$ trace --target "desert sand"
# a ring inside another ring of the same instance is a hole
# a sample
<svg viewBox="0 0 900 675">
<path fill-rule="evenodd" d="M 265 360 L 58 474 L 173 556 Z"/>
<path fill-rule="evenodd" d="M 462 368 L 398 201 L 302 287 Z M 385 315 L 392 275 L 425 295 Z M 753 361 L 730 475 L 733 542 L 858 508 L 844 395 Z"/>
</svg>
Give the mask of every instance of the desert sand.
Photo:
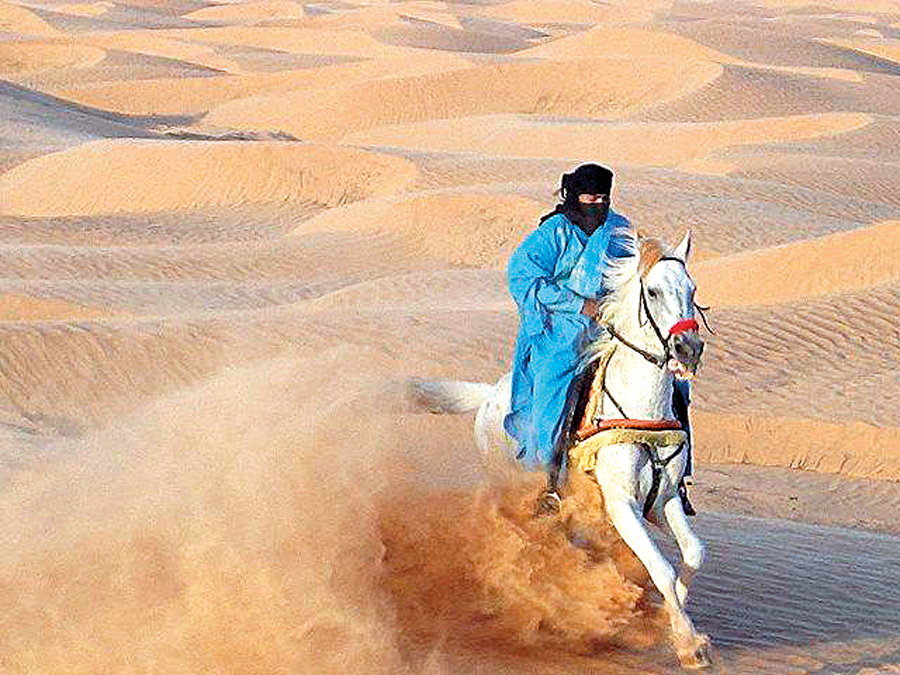
<svg viewBox="0 0 900 675">
<path fill-rule="evenodd" d="M 614 1 L 542 0 L 296 2 L 289 0 L 0 0 L 0 608 L 0 669 L 4 673 L 679 673 L 647 575 L 604 521 L 598 495 L 583 484 L 565 501 L 562 519 L 530 517 L 541 476 L 518 471 L 499 478 L 486 470 L 471 437 L 472 416 L 430 416 L 405 395 L 409 377 L 493 381 L 510 368 L 518 318 L 503 277 L 507 257 L 553 205 L 560 174 L 590 160 L 615 169 L 614 207 L 644 231 L 674 243 L 689 228 L 695 239 L 691 272 L 712 328 L 694 390 L 696 527 L 709 551 L 688 605 L 694 622 L 713 639 L 715 673 L 900 673 L 900 524 L 900 24 L 900 3 L 893 0 Z"/>
</svg>

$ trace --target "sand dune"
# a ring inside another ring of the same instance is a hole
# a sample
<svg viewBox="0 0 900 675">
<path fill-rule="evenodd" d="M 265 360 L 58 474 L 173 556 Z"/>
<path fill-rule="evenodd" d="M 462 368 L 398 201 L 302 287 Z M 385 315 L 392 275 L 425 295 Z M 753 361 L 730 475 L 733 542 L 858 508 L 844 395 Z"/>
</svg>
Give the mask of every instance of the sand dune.
<svg viewBox="0 0 900 675">
<path fill-rule="evenodd" d="M 240 45 L 271 49 L 300 54 L 336 55 L 375 58 L 400 55 L 408 50 L 383 44 L 366 34 L 357 30 L 320 30 L 303 27 L 251 26 L 224 26 L 226 27 L 165 30 L 160 32 L 163 37 L 205 44 L 219 44 Z"/>
<path fill-rule="evenodd" d="M 508 296 L 502 274 L 496 271 L 474 270 L 467 269 L 420 272 L 382 277 L 343 288 L 305 303 L 302 309 L 311 311 L 333 310 L 342 308 L 367 310 L 397 308 L 406 310 L 435 312 L 442 308 L 453 311 L 468 309 L 483 311 L 492 309 L 509 313 L 515 311 L 515 305 Z"/>
<path fill-rule="evenodd" d="M 54 5 L 54 11 L 80 16 L 84 16 L 88 17 L 95 16 L 100 16 L 104 14 L 115 6 L 112 2 L 99 1 L 101 2 L 79 3 L 75 3 L 59 5 Z"/>
<path fill-rule="evenodd" d="M 821 42 L 817 38 L 821 36 L 821 31 L 798 31 L 795 23 L 769 21 L 761 26 L 752 22 L 722 20 L 713 22 L 703 21 L 672 22 L 667 27 L 670 31 L 712 49 L 718 50 L 747 65 L 760 63 L 784 67 L 821 68 L 833 68 L 846 69 L 862 73 L 896 74 L 899 70 L 896 64 L 865 54 Z"/>
<path fill-rule="evenodd" d="M 11 294 L 7 293 L 0 295 L 0 321 L 66 320 L 73 321 L 104 316 L 109 313 L 101 308 L 88 307 L 58 300 L 34 298 L 18 294 Z"/>
<path fill-rule="evenodd" d="M 36 42 L 18 42 L 0 44 L 0 74 L 10 79 L 61 68 L 86 68 L 101 62 L 107 53 L 101 49 L 80 45 Z"/>
<path fill-rule="evenodd" d="M 718 307 L 778 304 L 823 295 L 866 289 L 900 281 L 900 223 L 891 222 L 832 235 L 809 241 L 769 248 L 703 262 L 694 266 L 694 275 L 706 301 Z"/>
<path fill-rule="evenodd" d="M 378 200 L 369 200 L 326 211 L 303 223 L 293 232 L 299 236 L 318 231 L 378 231 L 402 234 L 412 250 L 420 254 L 456 265 L 492 267 L 504 264 L 515 245 L 530 230 L 530 224 L 540 216 L 544 207 L 540 203 L 523 198 L 485 193 L 418 193 L 413 196 L 404 196 Z M 428 228 L 428 236 L 423 236 L 423 225 Z"/>
<path fill-rule="evenodd" d="M 338 27 L 343 28 L 356 28 L 371 32 L 383 28 L 409 25 L 411 21 L 427 22 L 438 28 L 444 26 L 457 30 L 463 29 L 460 19 L 462 12 L 455 7 L 452 11 L 445 3 L 435 2 L 398 1 L 387 4 L 381 3 L 358 3 L 339 12 L 332 12 L 310 18 L 307 25 L 318 28 Z"/>
<path fill-rule="evenodd" d="M 505 0 L 480 2 L 239 0 L 0 1 L 0 295 L 0 664 L 15 675 L 89 673 L 459 673 L 667 675 L 680 671 L 668 643 L 665 615 L 642 567 L 603 518 L 601 498 L 586 479 L 570 485 L 560 518 L 531 517 L 544 474 L 521 472 L 510 458 L 483 458 L 472 442 L 472 415 L 427 415 L 408 394 L 410 377 L 493 381 L 510 368 L 520 318 L 506 288 L 505 266 L 511 252 L 556 202 L 560 175 L 585 160 L 608 164 L 617 172 L 612 204 L 637 226 L 670 242 L 694 232 L 693 271 L 712 329 L 692 391 L 697 463 L 692 491 L 708 553 L 687 605 L 698 628 L 712 636 L 716 672 L 741 674 L 892 673 L 900 667 L 895 598 L 900 470 L 897 421 L 900 417 L 900 140 L 896 1 Z"/>
<path fill-rule="evenodd" d="M 893 284 L 885 287 L 835 294 L 772 306 L 711 310 L 711 318 L 716 334 L 705 336 L 709 347 L 703 370 L 703 386 L 697 386 L 696 397 L 700 409 L 718 413 L 739 411 L 743 414 L 771 417 L 793 416 L 843 424 L 858 421 L 874 426 L 892 427 L 899 411 L 895 397 L 884 395 L 898 385 L 898 375 L 892 364 L 900 355 L 900 345 L 893 339 L 895 319 L 900 303 L 897 287 Z"/>
<path fill-rule="evenodd" d="M 620 118 L 646 106 L 675 98 L 706 84 L 720 74 L 719 66 L 709 63 L 682 64 L 650 59 L 641 61 L 574 61 L 564 65 L 571 72 L 589 74 L 596 71 L 604 72 L 604 88 L 585 92 L 568 88 L 557 63 L 520 63 L 485 66 L 404 79 L 385 79 L 353 85 L 331 87 L 312 95 L 306 90 L 276 95 L 280 104 L 275 106 L 271 96 L 230 103 L 212 112 L 206 121 L 220 126 L 247 129 L 282 129 L 300 138 L 359 138 L 362 131 L 376 126 L 499 113 L 515 113 L 567 117 Z"/>
<path fill-rule="evenodd" d="M 612 28 L 601 25 L 580 33 L 565 37 L 522 51 L 519 56 L 561 60 L 569 60 L 579 58 L 585 53 L 600 53 L 606 58 L 618 58 L 635 60 L 644 58 L 661 59 L 678 62 L 705 61 L 720 63 L 733 62 L 732 58 L 725 54 L 683 37 L 658 30 L 645 30 L 630 28 Z"/>
<path fill-rule="evenodd" d="M 537 120 L 516 116 L 483 116 L 386 126 L 348 135 L 346 141 L 360 145 L 399 147 L 448 152 L 488 152 L 499 156 L 568 158 L 574 161 L 583 156 L 604 157 L 613 163 L 674 167 L 702 159 L 715 150 L 733 146 L 806 139 L 859 129 L 869 123 L 871 119 L 868 115 L 845 113 L 706 123 L 664 124 L 566 122 Z"/>
<path fill-rule="evenodd" d="M 207 24 L 250 25 L 274 21 L 280 21 L 302 19 L 306 14 L 302 3 L 280 0 L 263 0 L 256 2 L 249 2 L 237 4 L 223 4 L 206 7 L 184 15 L 188 19 Z"/>
<path fill-rule="evenodd" d="M 481 9 L 480 14 L 517 22 L 534 24 L 553 23 L 592 24 L 599 23 L 610 25 L 648 21 L 652 16 L 652 10 L 645 2 L 643 7 L 608 3 L 600 5 L 589 0 L 566 0 L 549 5 L 538 0 L 513 0 Z"/>
<path fill-rule="evenodd" d="M 408 185 L 416 176 L 415 166 L 401 159 L 354 150 L 276 142 L 112 141 L 101 141 L 27 162 L 0 177 L 0 190 L 4 194 L 0 212 L 28 216 L 52 216 L 173 209 L 183 206 L 314 200 L 325 204 L 336 205 L 370 196 L 387 195 Z M 95 189 L 84 181 L 89 174 Z"/>
<path fill-rule="evenodd" d="M 229 72 L 241 72 L 236 62 L 216 52 L 213 46 L 192 44 L 186 42 L 159 37 L 150 32 L 124 32 L 114 32 L 93 33 L 81 39 L 84 43 L 110 50 L 119 50 L 172 59 Z"/>
<path fill-rule="evenodd" d="M 850 424 L 829 424 L 821 421 L 784 417 L 768 417 L 743 415 L 724 415 L 697 412 L 696 419 L 698 439 L 698 456 L 703 462 L 750 464 L 761 466 L 778 466 L 859 477 L 884 479 L 897 482 L 900 478 L 900 450 L 896 443 L 898 430 L 894 428 L 876 427 L 859 422 Z"/>
<path fill-rule="evenodd" d="M 849 0 L 845 2 L 841 0 L 817 0 L 816 6 L 842 13 L 853 12 L 869 16 L 876 14 L 894 14 L 900 11 L 900 7 L 895 0 Z M 805 0 L 762 0 L 758 3 L 767 7 L 782 9 L 791 9 L 806 6 L 810 4 Z"/>
<path fill-rule="evenodd" d="M 7 82 L 0 82 L 0 109 L 3 113 L 3 119 L 0 125 L 0 136 L 7 148 L 18 149 L 25 154 L 25 159 L 42 155 L 50 151 L 66 148 L 95 138 L 114 137 L 150 138 L 157 135 L 153 129 L 157 122 L 164 122 L 163 118 L 157 119 L 137 118 L 125 116 L 77 105 L 43 93 Z M 0 200 L 5 200 L 6 194 L 0 196 Z M 13 165 L 23 160 L 17 161 L 13 158 Z"/>
<path fill-rule="evenodd" d="M 900 102 L 891 78 L 880 76 L 870 76 L 863 82 L 855 79 L 823 77 L 819 74 L 803 74 L 800 69 L 778 70 L 725 65 L 720 76 L 698 91 L 687 93 L 681 98 L 638 113 L 638 119 L 669 121 L 707 121 L 727 119 L 744 119 L 750 116 L 766 117 L 833 112 L 852 110 L 887 116 Z"/>
<path fill-rule="evenodd" d="M 21 34 L 29 36 L 57 37 L 61 34 L 47 23 L 41 19 L 33 12 L 26 8 L 13 3 L 4 1 L 0 3 L 0 27 L 4 32 Z"/>
<path fill-rule="evenodd" d="M 190 114 L 205 113 L 229 101 L 279 91 L 309 90 L 324 86 L 331 86 L 337 81 L 348 83 L 372 80 L 389 76 L 413 76 L 439 71 L 456 69 L 468 66 L 468 62 L 456 56 L 437 52 L 433 54 L 421 54 L 412 59 L 405 56 L 363 61 L 357 57 L 338 55 L 316 55 L 318 62 L 301 70 L 272 73 L 255 73 L 250 76 L 218 77 L 214 88 L 203 78 L 176 78 L 145 80 L 138 91 L 129 83 L 114 83 L 75 88 L 69 87 L 53 88 L 58 95 L 84 104 L 131 114 Z M 219 64 L 229 69 L 237 67 L 233 59 L 225 59 L 235 65 Z M 186 57 L 189 61 L 198 57 Z"/>
<path fill-rule="evenodd" d="M 829 43 L 859 51 L 892 61 L 900 63 L 900 40 L 887 40 L 880 36 L 877 38 L 865 38 L 861 37 L 852 39 L 838 39 L 832 38 L 828 40 Z"/>
</svg>

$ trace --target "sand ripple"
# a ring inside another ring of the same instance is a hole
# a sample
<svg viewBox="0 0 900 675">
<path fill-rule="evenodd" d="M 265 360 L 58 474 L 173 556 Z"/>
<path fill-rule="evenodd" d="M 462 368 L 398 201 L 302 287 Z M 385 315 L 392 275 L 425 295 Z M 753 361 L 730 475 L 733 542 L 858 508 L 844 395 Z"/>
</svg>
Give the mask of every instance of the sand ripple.
<svg viewBox="0 0 900 675">
<path fill-rule="evenodd" d="M 0 668 L 11 673 L 340 673 L 663 674 L 679 672 L 647 574 L 605 523 L 598 494 L 583 483 L 575 487 L 560 519 L 531 518 L 542 475 L 485 468 L 471 440 L 471 416 L 427 416 L 405 396 L 408 377 L 492 380 L 510 368 L 519 316 L 506 291 L 504 267 L 511 251 L 554 204 L 560 174 L 585 160 L 611 164 L 617 175 L 613 205 L 639 227 L 674 242 L 691 228 L 696 249 L 691 264 L 714 329 L 693 392 L 698 464 L 693 492 L 709 557 L 691 593 L 690 612 L 716 646 L 717 671 L 733 673 L 884 675 L 900 670 L 896 512 L 900 505 L 900 265 L 898 2 L 892 0 L 728 2 L 523 0 L 465 3 L 152 0 L 0 2 L 0 266 Z"/>
</svg>

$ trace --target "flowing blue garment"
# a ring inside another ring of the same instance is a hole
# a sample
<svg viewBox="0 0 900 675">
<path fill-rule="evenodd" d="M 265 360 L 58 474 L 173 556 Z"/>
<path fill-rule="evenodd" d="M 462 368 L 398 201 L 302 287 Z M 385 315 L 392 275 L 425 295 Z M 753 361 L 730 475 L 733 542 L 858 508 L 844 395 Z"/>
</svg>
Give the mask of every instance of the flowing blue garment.
<svg viewBox="0 0 900 675">
<path fill-rule="evenodd" d="M 600 299 L 603 294 L 603 273 L 611 256 L 624 255 L 625 247 L 615 231 L 629 226 L 627 219 L 611 210 L 604 225 L 589 236 L 562 214 L 551 216 L 528 236 L 511 256 L 507 270 L 509 290 L 517 305 L 520 317 L 520 329 L 517 337 L 512 377 L 512 392 L 510 410 L 504 421 L 505 430 L 519 443 L 519 457 L 529 469 L 553 466 L 576 376 L 581 363 L 585 346 L 596 337 L 599 328 L 593 320 L 581 314 L 585 299 Z"/>
</svg>

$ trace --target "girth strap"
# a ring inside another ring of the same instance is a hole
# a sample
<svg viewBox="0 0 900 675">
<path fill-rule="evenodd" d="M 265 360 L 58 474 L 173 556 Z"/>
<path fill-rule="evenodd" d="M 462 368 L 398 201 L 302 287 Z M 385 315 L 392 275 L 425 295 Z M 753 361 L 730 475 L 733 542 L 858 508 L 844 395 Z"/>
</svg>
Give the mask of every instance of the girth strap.
<svg viewBox="0 0 900 675">
<path fill-rule="evenodd" d="M 640 444 L 648 453 L 651 459 L 652 481 L 650 489 L 645 500 L 642 512 L 644 517 L 647 518 L 658 496 L 663 472 L 665 468 L 684 448 L 684 443 L 681 443 L 671 454 L 664 458 L 660 458 L 653 447 L 648 444 Z"/>
<path fill-rule="evenodd" d="M 569 469 L 585 472 L 598 471 L 598 452 L 607 445 L 627 444 L 638 445 L 647 452 L 650 460 L 652 473 L 652 482 L 643 506 L 644 518 L 649 514 L 659 494 L 663 472 L 670 462 L 683 451 L 687 440 L 687 435 L 677 420 L 621 420 L 605 420 L 595 427 L 590 428 L 590 433 L 582 437 L 568 452 Z M 657 449 L 667 447 L 674 447 L 674 451 L 663 457 L 659 456 Z"/>
</svg>

